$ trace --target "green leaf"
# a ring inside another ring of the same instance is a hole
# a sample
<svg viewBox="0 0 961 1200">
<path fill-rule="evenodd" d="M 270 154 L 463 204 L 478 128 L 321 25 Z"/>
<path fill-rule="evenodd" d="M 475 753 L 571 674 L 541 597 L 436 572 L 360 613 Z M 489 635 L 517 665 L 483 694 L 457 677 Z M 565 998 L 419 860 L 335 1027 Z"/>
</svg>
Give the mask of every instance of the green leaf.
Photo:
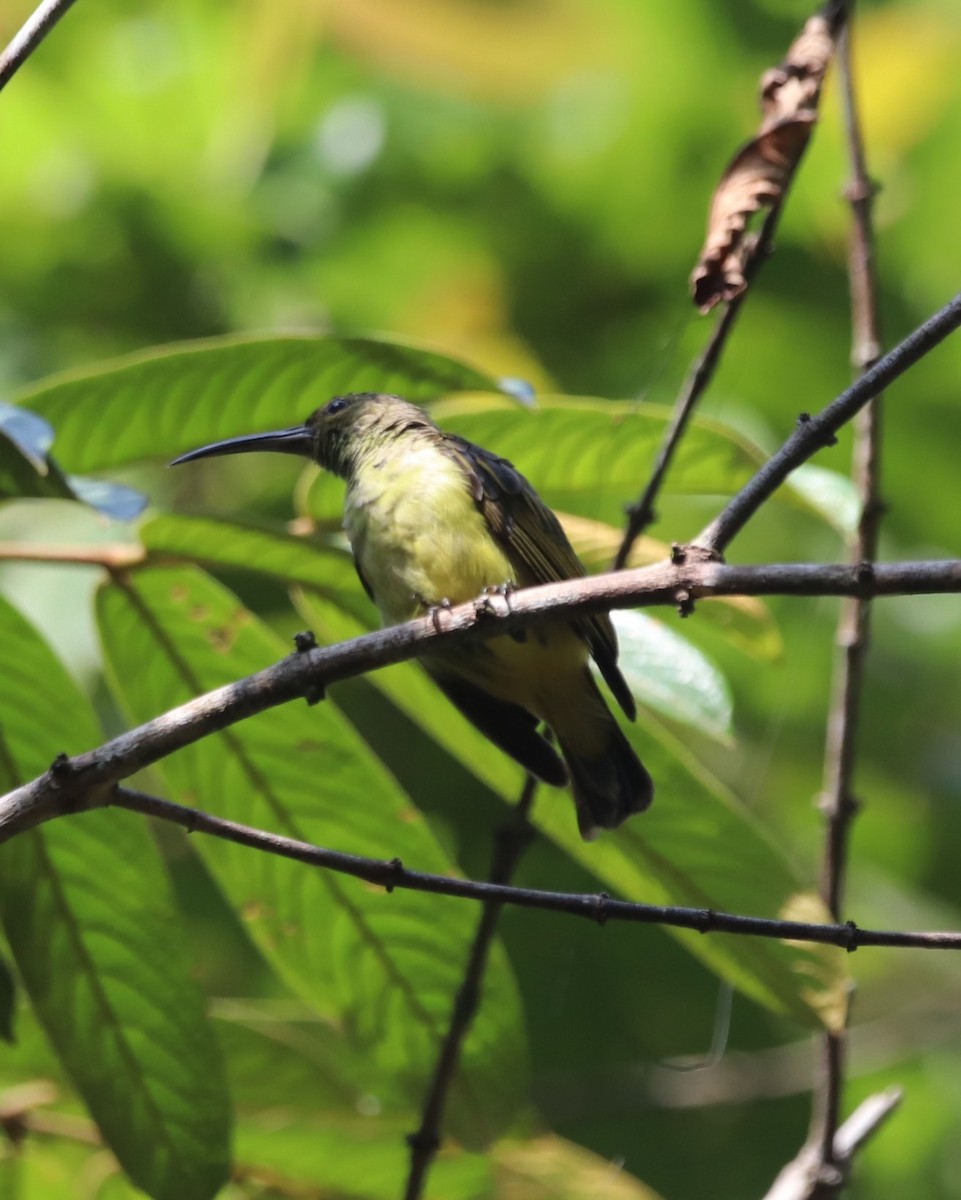
<svg viewBox="0 0 961 1200">
<path fill-rule="evenodd" d="M 0 1038 L 11 1044 L 15 1041 L 14 1028 L 14 1018 L 16 1007 L 16 988 L 12 972 L 8 964 L 4 958 L 0 957 Z"/>
<path fill-rule="evenodd" d="M 673 410 L 662 406 L 590 398 L 542 397 L 534 411 L 523 411 L 495 396 L 454 398 L 435 405 L 431 412 L 442 426 L 511 460 L 529 479 L 553 508 L 622 525 L 624 504 L 636 496 L 649 474 Z M 688 428 L 665 479 L 663 493 L 698 497 L 734 495 L 769 457 L 746 437 L 717 421 L 696 417 Z M 802 478 L 801 486 L 795 486 L 793 475 L 775 494 L 777 501 L 799 507 L 843 531 L 846 513 L 840 514 Z"/>
<path fill-rule="evenodd" d="M 317 1014 L 316 1009 L 298 1000 L 275 1000 L 231 998 L 214 1000 L 211 1011 L 227 1058 L 231 1093 L 240 1112 L 253 1112 L 290 1107 L 305 1113 L 337 1112 L 353 1114 L 372 1107 L 375 1098 L 378 1112 L 389 1111 L 413 1119 L 414 1105 L 341 1028 Z"/>
<path fill-rule="evenodd" d="M 850 536 L 856 531 L 861 509 L 861 503 L 856 486 L 851 478 L 835 471 L 809 463 L 796 468 L 789 478 L 788 484 L 798 496 L 802 497 L 813 510 L 821 514 L 830 525 L 843 535 Z"/>
<path fill-rule="evenodd" d="M 288 585 L 304 585 L 343 604 L 354 598 L 353 611 L 362 619 L 377 620 L 376 610 L 361 589 L 350 552 L 342 546 L 295 536 L 273 530 L 205 517 L 161 514 L 143 524 L 140 531 L 143 544 L 152 560 L 179 559 L 210 566 L 268 574 Z"/>
<path fill-rule="evenodd" d="M 66 477 L 47 452 L 53 440 L 53 431 L 47 422 L 27 410 L 0 403 L 0 499 L 45 498 L 79 500 L 113 518 L 127 520 L 137 516 L 145 508 L 146 498 L 136 490 L 123 485 L 74 476 Z"/>
<path fill-rule="evenodd" d="M 0 916 L 21 977 L 37 1015 L 106 1140 L 133 1181 L 156 1200 L 206 1200 L 217 1192 L 227 1173 L 230 1122 L 222 1060 L 189 969 L 161 861 L 143 821 L 121 810 L 99 810 L 62 819 L 0 846 Z M 0 776 L 7 787 L 40 774 L 58 751 L 78 752 L 101 739 L 90 705 L 34 629 L 6 602 L 0 599 L 0 642 L 12 649 L 0 678 Z"/>
<path fill-rule="evenodd" d="M 715 738 L 724 739 L 732 734 L 733 701 L 726 679 L 701 651 L 662 622 L 642 612 L 624 610 L 612 613 L 618 637 L 620 667 L 633 693 L 640 703 Z"/>
<path fill-rule="evenodd" d="M 411 1095 L 420 1095 L 444 1032 L 478 917 L 474 907 L 404 891 L 391 894 L 345 877 L 206 837 L 196 843 L 262 951 L 296 993 L 339 1026 Z M 161 767 L 174 799 L 262 828 L 353 853 L 404 861 L 435 872 L 453 870 L 423 819 L 333 706 L 296 703 L 265 712 L 167 758 Z M 134 719 L 158 715 L 196 694 L 250 674 L 283 656 L 285 647 L 226 590 L 196 569 L 155 568 L 139 571 L 102 589 L 97 607 L 105 649 L 118 690 Z M 485 1002 L 465 1046 L 462 1071 L 452 1093 L 455 1125 L 473 1140 L 488 1138 L 514 1116 L 525 1094 L 525 1049 L 518 995 L 503 951 L 496 946 L 485 982 Z"/>
<path fill-rule="evenodd" d="M 497 380 L 468 365 L 429 350 L 392 341 L 358 338 L 288 337 L 227 337 L 158 348 L 36 384 L 17 398 L 57 428 L 60 457 L 72 471 L 100 470 L 150 459 L 169 458 L 201 444 L 240 434 L 297 424 L 332 395 L 347 391 L 396 391 L 421 404 L 457 390 L 497 390 Z"/>
<path fill-rule="evenodd" d="M 533 818 L 549 837 L 586 868 L 608 889 L 627 900 L 774 916 L 806 906 L 807 920 L 828 920 L 828 915 L 755 816 L 650 715 L 642 711 L 637 725 L 624 727 L 655 780 L 657 796 L 650 811 L 629 821 L 618 831 L 586 844 L 579 838 L 569 797 L 543 788 Z M 741 937 L 707 937 L 681 930 L 670 930 L 704 963 L 759 1002 L 806 1025 L 838 1026 L 846 988 L 845 954 L 834 948 Z M 367 680 L 507 804 L 516 801 L 522 778 L 520 769 L 457 714 L 420 669 L 407 662 L 375 672 Z M 356 620 L 330 602 L 303 592 L 297 603 L 319 636 L 338 642 L 361 632 Z M 380 729 L 374 724 L 363 731 L 377 753 Z"/>
<path fill-rule="evenodd" d="M 237 1150 L 240 1176 L 254 1183 L 273 1184 L 278 1196 L 315 1196 L 339 1200 L 381 1200 L 399 1194 L 410 1166 L 410 1151 L 404 1140 L 410 1129 L 410 1122 L 356 1114 L 306 1113 L 293 1106 L 284 1106 L 275 1113 L 267 1113 L 259 1119 L 252 1114 L 238 1125 Z M 466 1153 L 447 1143 L 431 1167 L 426 1197 L 436 1200 L 476 1200 L 505 1194 L 497 1191 L 490 1161 L 477 1153 Z"/>
<path fill-rule="evenodd" d="M 526 1141 L 504 1142 L 496 1147 L 493 1157 L 497 1181 L 495 1194 L 499 1196 L 516 1196 L 522 1200 L 581 1200 L 585 1197 L 601 1197 L 605 1200 L 659 1200 L 656 1193 L 622 1169 L 612 1170 L 612 1161 L 553 1134 L 546 1134 Z"/>
</svg>

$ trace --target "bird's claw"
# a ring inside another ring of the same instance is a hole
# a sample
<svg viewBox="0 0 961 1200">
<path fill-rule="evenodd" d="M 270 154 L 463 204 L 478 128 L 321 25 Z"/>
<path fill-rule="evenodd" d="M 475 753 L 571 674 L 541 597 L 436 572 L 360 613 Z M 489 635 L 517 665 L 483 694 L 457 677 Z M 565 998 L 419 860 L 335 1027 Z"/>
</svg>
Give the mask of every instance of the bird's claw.
<svg viewBox="0 0 961 1200">
<path fill-rule="evenodd" d="M 441 617 L 441 613 L 449 613 L 452 607 L 451 601 L 445 597 L 435 603 L 431 604 L 428 610 L 435 632 L 439 634 L 443 632 L 444 628 Z"/>
<path fill-rule="evenodd" d="M 501 584 L 485 586 L 479 598 L 475 603 L 475 611 L 478 616 L 509 616 L 512 612 L 511 596 L 516 589 L 516 584 L 510 579 Z M 526 634 L 523 630 L 509 635 L 517 642 L 522 642 L 526 640 Z M 499 611 L 494 602 L 495 597 L 501 598 L 504 602 L 504 610 Z"/>
</svg>

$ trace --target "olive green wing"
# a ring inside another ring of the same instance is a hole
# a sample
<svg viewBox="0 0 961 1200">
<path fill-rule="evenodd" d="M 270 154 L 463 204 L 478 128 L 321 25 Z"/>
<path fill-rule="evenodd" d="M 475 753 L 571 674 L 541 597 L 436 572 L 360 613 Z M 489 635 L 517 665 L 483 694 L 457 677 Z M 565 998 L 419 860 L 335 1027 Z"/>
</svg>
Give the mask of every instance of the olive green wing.
<svg viewBox="0 0 961 1200">
<path fill-rule="evenodd" d="M 584 577 L 586 573 L 557 518 L 524 477 L 509 462 L 460 437 L 444 434 L 445 448 L 469 478 L 473 497 L 493 534 L 503 545 L 522 587 Z M 579 618 L 571 623 L 586 642 L 601 673 L 624 712 L 632 719 L 637 714 L 634 699 L 617 665 L 617 639 L 610 617 L 602 613 Z"/>
</svg>

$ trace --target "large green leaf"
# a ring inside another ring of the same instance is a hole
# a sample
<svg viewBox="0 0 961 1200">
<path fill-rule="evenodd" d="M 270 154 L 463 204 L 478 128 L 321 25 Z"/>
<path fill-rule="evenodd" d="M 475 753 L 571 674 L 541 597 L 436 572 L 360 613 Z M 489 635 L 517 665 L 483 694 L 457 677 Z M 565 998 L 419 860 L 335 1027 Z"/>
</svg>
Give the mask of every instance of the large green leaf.
<svg viewBox="0 0 961 1200">
<path fill-rule="evenodd" d="M 169 458 L 198 445 L 231 436 L 299 423 L 333 394 L 348 391 L 398 391 L 421 403 L 458 390 L 496 390 L 498 381 L 472 367 L 429 350 L 390 341 L 359 338 L 279 337 L 234 337 L 163 347 L 41 382 L 17 398 L 57 428 L 59 457 L 73 471 L 101 470 L 148 459 Z"/>
<path fill-rule="evenodd" d="M 531 481 L 551 507 L 622 525 L 624 505 L 637 496 L 648 477 L 673 410 L 652 404 L 567 397 L 542 397 L 533 411 L 522 410 L 496 397 L 464 397 L 441 402 L 431 410 L 441 425 L 511 460 Z M 740 489 L 769 457 L 746 437 L 715 420 L 694 418 L 678 448 L 664 483 L 664 493 L 700 497 L 728 497 Z M 807 480 L 795 489 L 791 480 L 774 494 L 778 500 L 801 508 L 846 533 L 849 521 L 848 508 L 836 509 L 826 502 L 827 478 L 842 479 L 831 472 L 818 467 L 820 484 L 814 489 Z M 836 491 L 847 493 L 841 481 Z"/>
<path fill-rule="evenodd" d="M 341 1033 L 315 1020 L 312 1025 L 289 1004 L 231 1001 L 216 1005 L 228 1051 L 233 1091 L 238 1103 L 237 1177 L 252 1182 L 271 1183 L 284 1193 L 301 1194 L 314 1187 L 327 1195 L 378 1200 L 394 1194 L 409 1168 L 410 1153 L 404 1136 L 418 1119 L 415 1111 L 392 1111 L 377 1083 L 370 1083 L 371 1064 L 359 1060 Z M 477 1200 L 510 1195 L 518 1200 L 576 1200 L 596 1196 L 611 1200 L 655 1200 L 655 1194 L 622 1170 L 612 1171 L 610 1162 L 550 1134 L 537 1134 L 524 1140 L 499 1140 L 483 1159 L 448 1142 L 429 1173 L 426 1196 L 440 1200 Z"/>
<path fill-rule="evenodd" d="M 625 728 L 655 780 L 657 792 L 651 811 L 629 821 L 622 829 L 587 845 L 578 836 L 570 799 L 546 788 L 535 808 L 535 823 L 615 894 L 630 900 L 772 916 L 803 913 L 808 920 L 828 920 L 827 914 L 757 819 L 695 759 L 694 755 L 644 711 L 637 725 Z M 719 935 L 710 937 L 679 930 L 673 931 L 696 956 L 759 1002 L 804 1024 L 837 1024 L 845 993 L 845 955 L 834 948 Z M 520 770 L 457 714 L 420 669 L 406 662 L 377 672 L 368 677 L 392 703 L 507 803 L 515 802 L 521 783 Z M 306 592 L 297 594 L 299 606 L 312 627 L 327 641 L 341 641 L 362 631 L 355 619 L 329 601 Z M 376 723 L 363 729 L 374 750 L 384 753 Z"/>
<path fill-rule="evenodd" d="M 231 569 L 243 569 L 271 575 L 289 585 L 304 585 L 323 595 L 329 595 L 341 604 L 354 600 L 353 610 L 361 619 L 374 623 L 377 619 L 376 611 L 360 587 L 349 550 L 328 541 L 323 543 L 273 530 L 205 517 L 160 514 L 142 525 L 141 538 L 151 560 L 161 562 L 172 559 Z"/>
<path fill-rule="evenodd" d="M 265 955 L 299 995 L 332 1020 L 412 1094 L 419 1096 L 446 1026 L 478 916 L 475 908 L 405 891 L 392 894 L 334 874 L 210 838 L 197 844 Z M 333 706 L 297 704 L 268 711 L 181 751 L 161 764 L 174 798 L 262 828 L 355 853 L 402 860 L 436 872 L 453 870 L 422 817 Z M 137 720 L 155 716 L 196 694 L 245 676 L 282 656 L 285 648 L 232 594 L 195 569 L 156 568 L 139 571 L 102 589 L 97 610 L 109 666 L 127 708 Z M 466 1136 L 482 1140 L 509 1122 L 525 1094 L 525 1049 L 518 998 L 505 955 L 496 947 L 485 983 L 485 1002 L 464 1048 L 464 1069 L 453 1091 L 455 1125 Z"/>
<path fill-rule="evenodd" d="M 620 667 L 635 697 L 644 705 L 713 737 L 724 739 L 732 733 L 733 702 L 727 682 L 719 670 L 704 654 L 662 621 L 637 611 L 623 610 L 612 614 L 618 638 Z"/>
<path fill-rule="evenodd" d="M 143 820 L 119 810 L 102 810 L 67 818 L 19 837 L 0 848 L 0 912 L 17 967 L 37 1015 L 106 1140 L 133 1181 L 158 1200 L 205 1200 L 215 1194 L 226 1175 L 230 1122 L 222 1060 L 189 969 L 162 865 Z M 0 679 L 0 777 L 8 787 L 40 774 L 58 751 L 76 752 L 96 744 L 101 738 L 89 704 L 34 629 L 7 603 L 0 599 L 0 640 L 9 652 Z"/>
</svg>

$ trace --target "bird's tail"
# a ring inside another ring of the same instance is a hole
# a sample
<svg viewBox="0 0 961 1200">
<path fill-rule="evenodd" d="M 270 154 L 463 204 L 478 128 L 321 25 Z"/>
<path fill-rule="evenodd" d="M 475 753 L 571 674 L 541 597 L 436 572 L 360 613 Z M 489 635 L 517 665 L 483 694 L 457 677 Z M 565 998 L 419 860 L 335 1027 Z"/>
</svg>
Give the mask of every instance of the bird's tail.
<svg viewBox="0 0 961 1200">
<path fill-rule="evenodd" d="M 599 829 L 614 829 L 633 814 L 647 809 L 653 798 L 653 782 L 606 704 L 589 672 L 585 672 L 587 686 L 591 693 L 588 712 L 582 700 L 578 707 L 578 718 L 569 722 L 555 720 L 552 724 L 561 751 L 570 773 L 580 834 L 586 840 L 592 840 Z"/>
</svg>

